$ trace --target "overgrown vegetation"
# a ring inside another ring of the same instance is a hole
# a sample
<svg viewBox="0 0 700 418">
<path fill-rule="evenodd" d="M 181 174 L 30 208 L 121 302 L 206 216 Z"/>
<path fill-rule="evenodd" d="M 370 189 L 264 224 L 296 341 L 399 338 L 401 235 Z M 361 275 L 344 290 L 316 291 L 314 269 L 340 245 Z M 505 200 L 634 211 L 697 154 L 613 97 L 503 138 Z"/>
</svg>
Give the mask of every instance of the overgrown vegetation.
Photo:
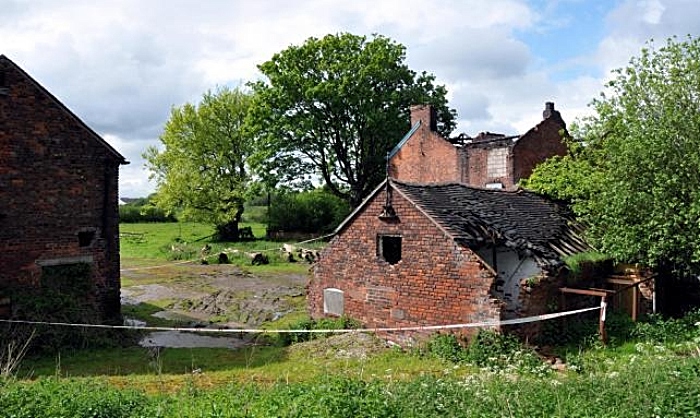
<svg viewBox="0 0 700 418">
<path fill-rule="evenodd" d="M 337 318 L 324 318 L 316 320 L 310 319 L 304 319 L 297 322 L 289 324 L 289 329 L 296 330 L 331 330 L 354 329 L 361 328 L 361 323 L 350 318 L 343 317 Z M 288 346 L 292 344 L 312 340 L 318 338 L 324 338 L 333 334 L 321 333 L 316 333 L 300 332 L 298 333 L 281 333 L 275 334 L 273 341 L 280 346 Z"/>
<path fill-rule="evenodd" d="M 346 201 L 321 188 L 302 192 L 283 192 L 275 194 L 272 200 L 268 216 L 268 229 L 275 231 L 279 230 L 312 233 L 326 233 L 332 231 L 350 212 L 350 206 Z"/>
<path fill-rule="evenodd" d="M 436 357 L 455 363 L 466 363 L 481 368 L 493 371 L 517 371 L 521 373 L 531 373 L 548 374 L 551 370 L 531 347 L 526 346 L 514 336 L 487 330 L 481 330 L 464 345 L 454 334 L 438 334 L 427 342 L 427 352 Z"/>
<path fill-rule="evenodd" d="M 625 67 L 614 71 L 605 91 L 591 103 L 595 114 L 572 127 L 573 140 L 568 140 L 569 154 L 562 157 L 556 156 L 537 167 L 523 186 L 555 198 L 569 201 L 578 218 L 587 226 L 586 237 L 597 248 L 619 261 L 643 264 L 681 274 L 697 275 L 700 271 L 700 247 L 696 244 L 700 232 L 700 176 L 697 168 L 700 164 L 700 105 L 697 98 L 700 93 L 700 38 L 689 37 L 682 40 L 671 38 L 659 47 L 652 41 Z"/>
<path fill-rule="evenodd" d="M 157 207 L 151 202 L 150 198 L 140 198 L 130 202 L 119 206 L 119 217 L 120 223 L 133 223 L 156 222 L 177 222 L 177 220 L 172 213 L 166 213 L 164 210 Z"/>
<path fill-rule="evenodd" d="M 575 279 L 582 278 L 585 276 L 588 278 L 597 277 L 603 277 L 612 272 L 613 263 L 611 257 L 605 254 L 593 251 L 587 252 L 577 253 L 563 259 L 569 270 L 569 276 Z"/>
<path fill-rule="evenodd" d="M 322 339 L 289 347 L 274 346 L 251 347 L 241 350 L 213 349 L 166 349 L 161 356 L 162 366 L 156 370 L 148 365 L 153 361 L 144 349 L 98 350 L 76 352 L 61 359 L 26 359 L 20 373 L 47 376 L 30 382 L 14 378 L 0 379 L 0 408 L 7 417 L 92 417 L 96 416 L 203 417 L 269 416 L 290 417 L 427 417 L 440 416 L 579 417 L 698 416 L 700 400 L 700 310 L 679 319 L 650 318 L 635 324 L 628 321 L 618 327 L 610 324 L 611 345 L 597 344 L 594 331 L 577 344 L 561 348 L 562 367 L 553 370 L 548 360 L 514 338 L 482 330 L 465 346 L 452 335 L 435 335 L 422 350 L 386 350 L 366 358 L 318 357 L 318 344 L 304 351 L 303 345 L 326 341 Z M 328 323 L 297 324 L 301 327 L 352 327 L 356 325 L 341 318 Z"/>
</svg>

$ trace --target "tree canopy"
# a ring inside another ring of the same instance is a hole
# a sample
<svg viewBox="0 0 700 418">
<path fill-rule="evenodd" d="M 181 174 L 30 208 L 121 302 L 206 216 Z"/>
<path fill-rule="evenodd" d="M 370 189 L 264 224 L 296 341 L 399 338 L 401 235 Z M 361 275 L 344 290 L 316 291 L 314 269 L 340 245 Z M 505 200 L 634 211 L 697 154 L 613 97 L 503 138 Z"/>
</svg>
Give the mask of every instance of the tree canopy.
<svg viewBox="0 0 700 418">
<path fill-rule="evenodd" d="M 331 192 L 348 200 L 354 207 L 385 177 L 385 156 L 409 128 L 409 107 L 413 104 L 432 104 L 437 110 L 439 131 L 446 136 L 455 128 L 455 111 L 448 107 L 445 86 L 436 85 L 434 76 L 425 72 L 418 74 L 405 65 L 405 47 L 385 37 L 377 35 L 371 39 L 346 33 L 309 39 L 302 46 L 292 46 L 276 54 L 258 67 L 267 80 L 251 84 L 255 94 L 255 102 L 249 123 L 264 144 L 256 157 L 261 168 L 260 173 L 270 181 L 296 182 L 316 176 L 321 177 Z"/>
<path fill-rule="evenodd" d="M 254 144 L 252 138 L 246 134 L 243 126 L 251 105 L 251 95 L 239 89 L 220 88 L 215 92 L 206 92 L 197 106 L 189 103 L 173 109 L 160 138 L 163 148 L 149 147 L 144 154 L 146 163 L 157 183 L 157 193 L 154 199 L 156 205 L 169 211 L 179 211 L 182 218 L 215 224 L 220 240 L 238 240 L 238 225 L 244 210 L 244 202 L 252 184 L 247 160 L 252 153 Z"/>
<path fill-rule="evenodd" d="M 591 104 L 596 113 L 571 129 L 576 139 L 569 144 L 570 152 L 567 156 L 554 158 L 539 166 L 524 186 L 554 197 L 570 201 L 574 210 L 587 225 L 588 237 L 601 250 L 622 261 L 639 262 L 697 274 L 700 270 L 700 41 L 691 37 L 681 41 L 673 37 L 657 49 L 652 41 L 624 68 L 616 70 L 604 93 Z"/>
</svg>

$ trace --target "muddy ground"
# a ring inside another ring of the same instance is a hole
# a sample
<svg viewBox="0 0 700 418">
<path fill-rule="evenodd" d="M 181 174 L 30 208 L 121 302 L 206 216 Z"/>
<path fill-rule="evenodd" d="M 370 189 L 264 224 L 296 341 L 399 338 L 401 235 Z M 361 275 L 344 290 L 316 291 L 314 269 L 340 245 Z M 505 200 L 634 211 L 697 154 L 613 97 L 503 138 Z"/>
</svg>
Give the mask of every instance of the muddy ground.
<svg viewBox="0 0 700 418">
<path fill-rule="evenodd" d="M 307 267 L 299 267 L 297 272 L 271 273 L 253 266 L 245 269 L 232 265 L 173 264 L 154 267 L 127 267 L 122 270 L 122 303 L 127 319 L 144 321 L 148 325 L 161 325 L 165 323 L 177 326 L 211 328 L 257 328 L 264 324 L 278 320 L 286 316 L 305 311 L 305 287 L 309 278 Z M 152 334 L 142 340 L 141 345 L 158 345 L 179 347 L 212 346 L 239 346 L 248 342 L 246 338 L 234 337 L 224 341 L 217 337 L 165 332 Z M 129 312 L 137 318 L 129 318 Z"/>
</svg>

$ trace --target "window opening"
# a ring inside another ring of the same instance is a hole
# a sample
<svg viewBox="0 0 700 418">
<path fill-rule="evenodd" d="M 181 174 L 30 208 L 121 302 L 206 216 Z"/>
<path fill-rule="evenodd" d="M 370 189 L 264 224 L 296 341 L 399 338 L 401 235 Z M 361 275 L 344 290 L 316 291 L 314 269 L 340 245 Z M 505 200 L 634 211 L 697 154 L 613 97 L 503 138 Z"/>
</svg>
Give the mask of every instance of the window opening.
<svg viewBox="0 0 700 418">
<path fill-rule="evenodd" d="M 89 231 L 82 231 L 78 233 L 78 239 L 80 247 L 89 247 L 92 243 L 95 237 L 95 233 L 94 229 Z"/>
<path fill-rule="evenodd" d="M 378 236 L 378 255 L 382 257 L 386 261 L 392 265 L 397 263 L 401 260 L 402 256 L 402 236 L 387 236 Z"/>
</svg>

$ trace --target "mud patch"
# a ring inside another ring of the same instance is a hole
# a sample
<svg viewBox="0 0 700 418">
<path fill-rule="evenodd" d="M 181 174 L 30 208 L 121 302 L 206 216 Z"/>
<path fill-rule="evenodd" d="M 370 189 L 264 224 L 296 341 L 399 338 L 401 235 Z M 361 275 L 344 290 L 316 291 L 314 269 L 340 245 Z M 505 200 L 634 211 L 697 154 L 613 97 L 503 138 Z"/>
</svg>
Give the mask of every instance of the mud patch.
<svg viewBox="0 0 700 418">
<path fill-rule="evenodd" d="M 134 305 L 140 303 L 146 303 L 150 301 L 169 299 L 196 298 L 205 296 L 207 293 L 195 291 L 188 289 L 184 289 L 179 286 L 169 286 L 158 284 L 149 284 L 147 285 L 139 285 L 127 287 L 121 289 L 121 299 L 123 305 L 128 304 Z"/>
<path fill-rule="evenodd" d="M 134 285 L 122 287 L 122 305 L 142 305 L 140 309 L 133 309 L 132 315 L 149 325 L 155 323 L 166 327 L 168 323 L 179 326 L 195 327 L 257 328 L 265 323 L 277 320 L 287 314 L 305 311 L 305 287 L 309 277 L 298 273 L 269 273 L 255 274 L 232 265 L 179 265 L 175 268 L 162 268 L 149 272 L 148 276 L 141 277 L 127 270 L 123 274 Z M 239 347 L 248 343 L 245 339 L 206 335 L 158 332 L 148 335 L 141 343 L 145 346 L 180 347 Z"/>
<path fill-rule="evenodd" d="M 255 327 L 267 322 L 274 321 L 296 309 L 291 299 L 305 296 L 299 288 L 284 286 L 277 286 L 269 289 L 253 291 L 251 288 L 246 291 L 221 290 L 197 300 L 191 300 L 175 304 L 174 308 L 182 311 L 186 311 L 210 317 L 213 322 L 224 322 L 238 324 L 244 326 Z"/>
</svg>

